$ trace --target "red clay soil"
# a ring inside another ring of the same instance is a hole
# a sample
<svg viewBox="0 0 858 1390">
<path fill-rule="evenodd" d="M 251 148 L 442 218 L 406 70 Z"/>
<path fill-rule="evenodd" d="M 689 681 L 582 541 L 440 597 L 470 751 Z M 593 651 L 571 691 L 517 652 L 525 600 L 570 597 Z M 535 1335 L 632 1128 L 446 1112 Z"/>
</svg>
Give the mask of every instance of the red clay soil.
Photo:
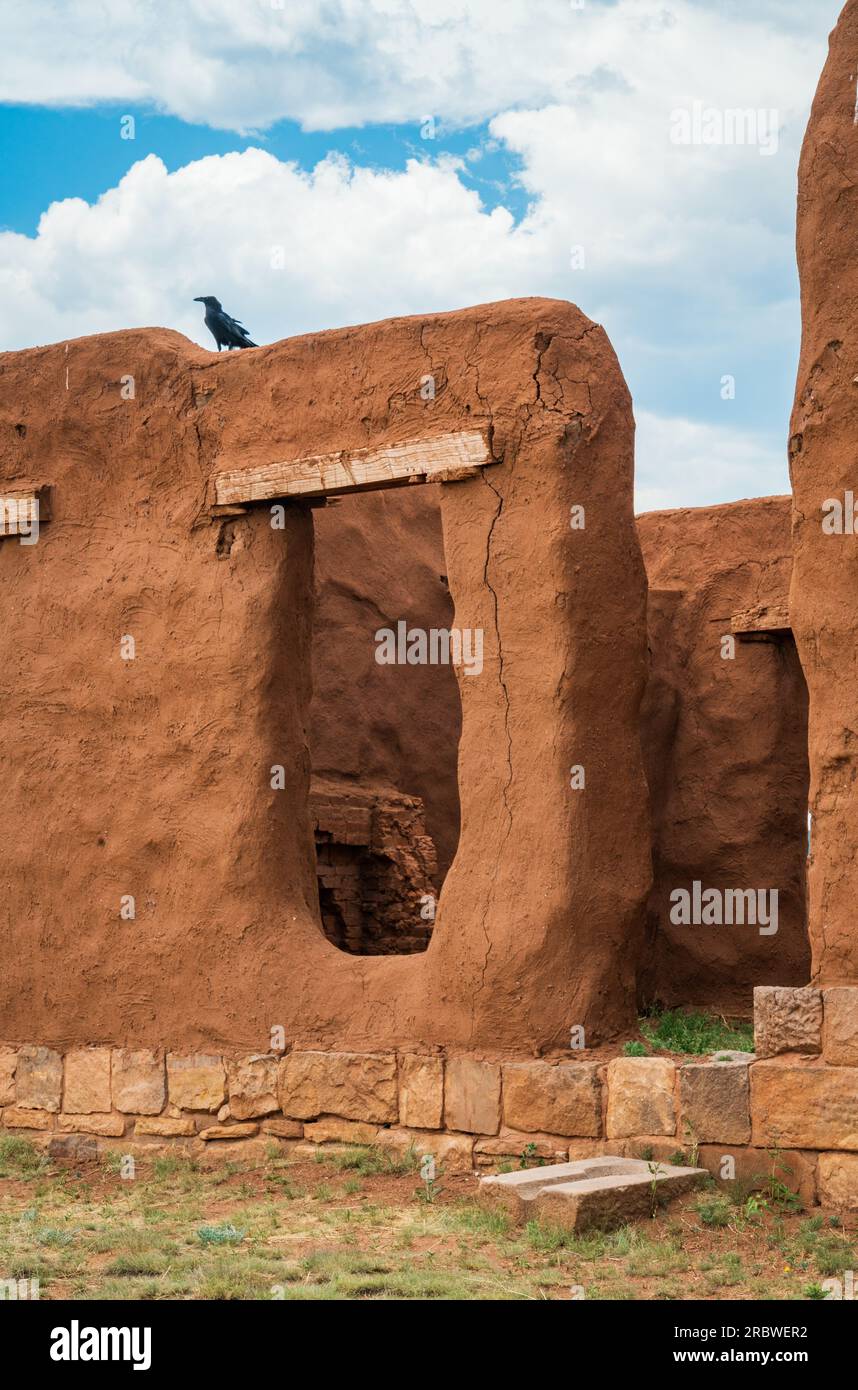
<svg viewBox="0 0 858 1390">
<path fill-rule="evenodd" d="M 642 514 L 637 522 L 650 584 L 648 614 L 651 672 L 642 711 L 642 741 L 652 801 L 655 880 L 649 906 L 648 947 L 641 979 L 641 1000 L 750 1012 L 754 984 L 805 985 L 810 970 L 805 915 L 805 873 L 807 838 L 807 694 L 792 636 L 735 642 L 735 659 L 722 659 L 722 638 L 731 633 L 731 616 L 759 605 L 785 607 L 790 583 L 790 498 L 781 497 L 731 503 L 724 506 Z M 670 920 L 670 893 L 698 881 L 704 889 L 778 889 L 778 934 L 763 937 L 754 925 L 673 925 Z"/>
<path fill-rule="evenodd" d="M 636 718 L 646 673 L 644 572 L 632 513 L 633 429 L 630 397 L 606 334 L 566 302 L 529 299 L 318 334 L 219 357 L 164 329 L 121 332 L 0 356 L 0 484 L 52 483 L 54 512 L 37 545 L 0 544 L 0 699 L 4 761 L 0 1032 L 5 1041 L 267 1048 L 275 1024 L 295 1043 L 361 1048 L 416 1044 L 528 1049 L 563 1045 L 578 1024 L 593 1044 L 632 1025 L 650 871 L 648 813 Z M 447 570 L 458 626 L 485 632 L 484 673 L 460 679 L 462 722 L 459 768 L 462 832 L 427 953 L 410 957 L 347 957 L 324 939 L 318 917 L 314 854 L 307 807 L 314 521 L 306 506 L 288 507 L 285 531 L 273 529 L 267 507 L 228 520 L 209 516 L 214 471 L 402 440 L 464 427 L 485 429 L 498 463 L 470 481 L 440 485 Z M 441 385 L 433 402 L 422 400 L 419 383 L 429 371 Z M 584 765 L 586 791 L 570 789 L 570 766 Z M 586 508 L 586 529 L 570 530 L 571 507 Z M 120 918 L 122 895 L 135 896 L 136 919 Z M 122 659 L 123 636 L 135 638 L 134 660 Z M 271 788 L 272 767 L 283 766 L 284 790 Z"/>
<path fill-rule="evenodd" d="M 858 2 L 849 0 L 831 38 L 829 55 L 815 99 L 800 161 L 797 246 L 801 286 L 803 333 L 790 443 L 791 476 L 794 496 L 794 565 L 790 612 L 810 695 L 809 748 L 815 847 L 809 873 L 809 925 L 815 982 L 830 985 L 858 983 L 858 934 L 855 929 L 858 876 L 855 835 L 858 824 L 858 728 L 855 708 L 858 673 L 855 612 L 858 607 L 858 526 L 853 526 L 849 502 L 857 495 L 856 452 L 858 445 L 858 343 L 858 137 L 855 122 Z M 848 513 L 840 534 L 826 534 L 827 501 L 837 501 Z"/>
</svg>

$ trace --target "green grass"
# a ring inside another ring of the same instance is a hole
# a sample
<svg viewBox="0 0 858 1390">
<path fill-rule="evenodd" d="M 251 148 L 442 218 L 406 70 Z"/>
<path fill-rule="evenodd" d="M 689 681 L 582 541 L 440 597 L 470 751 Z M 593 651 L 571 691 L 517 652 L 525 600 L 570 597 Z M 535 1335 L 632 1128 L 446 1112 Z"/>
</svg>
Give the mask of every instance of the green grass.
<svg viewBox="0 0 858 1390">
<path fill-rule="evenodd" d="M 673 1010 L 642 1017 L 639 1021 L 641 1033 L 653 1049 L 692 1055 L 716 1054 L 720 1051 L 741 1051 L 752 1052 L 754 1045 L 752 1023 L 740 1021 L 729 1022 L 722 1017 L 702 1012 L 684 1012 Z M 628 1043 L 625 1050 L 628 1055 L 642 1055 L 628 1053 Z"/>
<path fill-rule="evenodd" d="M 216 1171 L 192 1171 L 184 1161 L 159 1170 L 141 1163 L 132 1181 L 97 1165 L 45 1164 L 37 1150 L 20 1139 L 4 1149 L 15 1175 L 0 1184 L 0 1268 L 6 1278 L 39 1278 L 42 1299 L 332 1301 L 343 1300 L 486 1301 L 542 1301 L 574 1298 L 576 1288 L 599 1300 L 694 1298 L 814 1298 L 824 1279 L 858 1267 L 858 1218 L 846 1212 L 837 1228 L 819 1211 L 806 1218 L 772 1203 L 752 1220 L 746 1216 L 744 1191 L 729 1198 L 714 1186 L 665 1212 L 610 1232 L 590 1231 L 581 1235 L 535 1222 L 518 1227 L 506 1210 L 477 1204 L 472 1179 L 450 1175 L 434 1203 L 416 1200 L 414 1165 L 373 1149 L 327 1151 L 320 1166 L 310 1158 L 274 1157 L 261 1169 L 229 1164 Z"/>
<path fill-rule="evenodd" d="M 12 1136 L 0 1137 L 0 1178 L 14 1178 L 28 1180 L 46 1173 L 50 1170 L 51 1164 L 45 1155 L 29 1140 Z"/>
</svg>

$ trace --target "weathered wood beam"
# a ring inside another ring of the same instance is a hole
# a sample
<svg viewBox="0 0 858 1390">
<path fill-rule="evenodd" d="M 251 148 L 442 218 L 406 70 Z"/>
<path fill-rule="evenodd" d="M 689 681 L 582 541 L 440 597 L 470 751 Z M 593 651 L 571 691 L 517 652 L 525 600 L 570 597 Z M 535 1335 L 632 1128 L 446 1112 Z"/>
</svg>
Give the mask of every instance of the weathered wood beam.
<svg viewBox="0 0 858 1390">
<path fill-rule="evenodd" d="M 733 615 L 731 619 L 731 633 L 746 640 L 762 639 L 766 637 L 785 636 L 791 632 L 791 626 L 788 609 L 785 603 L 761 604 Z"/>
<path fill-rule="evenodd" d="M 215 506 L 230 506 L 277 499 L 322 497 L 416 483 L 466 480 L 496 461 L 491 456 L 485 435 L 477 430 L 466 430 L 410 440 L 396 445 L 339 452 L 258 466 L 217 472 L 214 479 Z"/>
</svg>

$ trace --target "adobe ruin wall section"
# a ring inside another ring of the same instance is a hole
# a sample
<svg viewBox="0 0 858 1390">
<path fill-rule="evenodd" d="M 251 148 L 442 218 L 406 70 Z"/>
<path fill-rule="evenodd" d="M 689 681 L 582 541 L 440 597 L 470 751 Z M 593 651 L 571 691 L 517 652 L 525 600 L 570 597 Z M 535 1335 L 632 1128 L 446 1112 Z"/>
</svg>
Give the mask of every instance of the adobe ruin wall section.
<svg viewBox="0 0 858 1390">
<path fill-rule="evenodd" d="M 274 1027 L 294 1045 L 359 1049 L 422 1044 L 539 1050 L 566 1046 L 573 1026 L 595 1041 L 630 1025 L 650 874 L 647 808 L 636 718 L 645 676 L 644 573 L 632 514 L 633 428 L 629 395 L 605 333 L 564 302 L 527 300 L 304 337 L 220 360 L 173 333 L 151 330 L 106 335 L 0 357 L 0 480 L 6 486 L 46 482 L 53 487 L 53 517 L 31 548 L 7 537 L 0 546 L 0 658 L 4 764 L 0 1034 L 14 1044 L 266 1049 Z M 484 673 L 460 679 L 463 722 L 459 766 L 462 832 L 428 952 L 416 957 L 350 958 L 323 939 L 307 800 L 314 521 L 306 506 L 287 506 L 284 529 L 273 529 L 267 507 L 212 522 L 210 480 L 214 471 L 400 440 L 466 426 L 486 429 L 497 463 L 472 481 L 440 485 L 444 541 L 457 625 L 485 633 Z M 427 372 L 439 383 L 431 405 L 419 393 Z M 586 769 L 586 791 L 570 788 L 570 767 Z M 574 506 L 586 509 L 586 529 L 570 529 Z M 134 920 L 119 915 L 127 895 L 135 898 Z"/>
<path fill-rule="evenodd" d="M 648 615 L 650 674 L 642 710 L 642 740 L 653 814 L 654 883 L 648 913 L 648 946 L 640 984 L 642 1004 L 695 1005 L 748 1013 L 755 985 L 804 985 L 809 977 L 805 892 L 808 788 L 807 691 L 790 629 L 730 641 L 733 616 L 754 610 L 785 613 L 791 576 L 791 498 L 775 496 L 717 506 L 642 514 L 637 521 L 649 583 Z M 692 892 L 695 881 L 703 889 L 777 891 L 777 932 L 761 934 L 758 923 L 682 924 L 671 920 L 674 890 Z"/>
<path fill-rule="evenodd" d="M 797 247 L 802 301 L 802 342 L 790 443 L 790 462 L 794 501 L 793 570 L 791 617 L 810 696 L 809 750 L 815 846 L 809 872 L 809 930 L 813 959 L 813 981 L 822 985 L 852 984 L 858 981 L 858 931 L 856 927 L 858 864 L 855 848 L 858 819 L 858 763 L 856 606 L 858 602 L 858 548 L 853 503 L 858 491 L 858 339 L 858 127 L 856 123 L 856 56 L 858 52 L 858 2 L 849 0 L 831 37 L 829 56 L 820 81 L 804 143 L 799 170 Z"/>
</svg>

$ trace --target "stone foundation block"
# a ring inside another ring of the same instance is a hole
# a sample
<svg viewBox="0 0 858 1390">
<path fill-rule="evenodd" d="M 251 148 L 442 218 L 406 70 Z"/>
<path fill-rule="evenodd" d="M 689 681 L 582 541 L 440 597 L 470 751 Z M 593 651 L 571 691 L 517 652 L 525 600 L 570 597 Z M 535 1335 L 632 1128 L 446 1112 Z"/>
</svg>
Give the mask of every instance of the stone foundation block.
<svg viewBox="0 0 858 1390">
<path fill-rule="evenodd" d="M 399 1119 L 404 1126 L 425 1129 L 440 1129 L 442 1124 L 444 1089 L 444 1064 L 441 1057 L 401 1054 L 399 1058 Z"/>
<path fill-rule="evenodd" d="M 15 1105 L 23 1109 L 42 1110 L 54 1112 L 60 1110 L 63 1068 L 61 1055 L 50 1048 L 26 1045 L 20 1048 L 17 1057 L 15 1085 Z"/>
<path fill-rule="evenodd" d="M 396 1058 L 390 1054 L 329 1053 L 317 1051 L 294 1051 L 279 1063 L 278 1094 L 281 1109 L 286 1117 L 311 1120 L 325 1114 L 368 1122 L 387 1123 L 397 1121 L 398 1111 Z"/>
<path fill-rule="evenodd" d="M 472 1173 L 474 1164 L 473 1160 L 474 1140 L 472 1134 L 455 1134 L 411 1131 L 402 1129 L 379 1130 L 377 1141 L 379 1147 L 393 1151 L 398 1157 L 404 1158 L 411 1149 L 416 1155 L 433 1154 L 438 1169 L 451 1173 Z"/>
<path fill-rule="evenodd" d="M 820 1063 L 762 1061 L 753 1064 L 750 1071 L 751 1083 L 752 1138 L 754 1145 L 765 1148 L 773 1146 L 806 1149 L 858 1150 L 858 1068 L 828 1067 Z"/>
<path fill-rule="evenodd" d="M 778 1150 L 775 1157 L 768 1150 L 748 1146 L 707 1144 L 700 1147 L 697 1161 L 718 1181 L 728 1185 L 735 1182 L 743 1190 L 764 1190 L 772 1177 L 798 1195 L 804 1209 L 814 1206 L 817 1199 L 817 1156 L 812 1152 L 807 1154 L 794 1150 Z"/>
<path fill-rule="evenodd" d="M 17 1107 L 7 1107 L 2 1110 L 2 1124 L 4 1128 L 15 1129 L 50 1130 L 53 1126 L 52 1113 L 45 1110 L 29 1110 Z"/>
<path fill-rule="evenodd" d="M 477 1061 L 464 1057 L 454 1057 L 447 1060 L 444 1099 L 444 1119 L 448 1129 L 486 1135 L 496 1134 L 500 1127 L 500 1097 L 501 1087 L 499 1064 Z"/>
<path fill-rule="evenodd" d="M 646 1135 L 673 1135 L 677 1132 L 674 1099 L 676 1076 L 676 1065 L 668 1059 L 623 1057 L 612 1060 L 608 1066 L 607 1136 L 612 1139 Z"/>
<path fill-rule="evenodd" d="M 229 1103 L 230 1117 L 241 1122 L 273 1114 L 280 1110 L 277 1095 L 277 1081 L 280 1059 L 267 1055 L 254 1055 L 227 1064 Z"/>
<path fill-rule="evenodd" d="M 361 1146 L 375 1145 L 378 1132 L 377 1126 L 346 1120 L 331 1116 L 322 1116 L 319 1121 L 306 1123 L 303 1127 L 304 1138 L 315 1144 L 335 1142 Z"/>
<path fill-rule="evenodd" d="M 207 1127 L 199 1131 L 198 1137 L 202 1142 L 221 1141 L 236 1141 L 255 1137 L 259 1131 L 259 1124 L 251 1121 L 229 1125 L 217 1125 Z"/>
<path fill-rule="evenodd" d="M 836 987 L 823 990 L 823 1039 L 822 1046 L 824 1061 L 830 1065 L 843 1066 L 858 1066 L 858 987 Z"/>
<path fill-rule="evenodd" d="M 221 1056 L 204 1054 L 185 1056 L 169 1053 L 167 1057 L 167 1076 L 169 1101 L 181 1110 L 216 1112 L 225 1100 L 226 1074 Z"/>
<path fill-rule="evenodd" d="M 262 1132 L 278 1139 L 302 1139 L 304 1126 L 301 1122 L 280 1117 L 270 1117 L 263 1120 L 261 1126 Z"/>
<path fill-rule="evenodd" d="M 111 1060 L 111 1083 L 114 1109 L 126 1114 L 157 1115 L 163 1110 L 166 1097 L 165 1066 L 163 1058 L 153 1051 L 143 1050 L 113 1049 Z"/>
<path fill-rule="evenodd" d="M 858 1155 L 841 1153 L 820 1153 L 818 1165 L 818 1192 L 820 1204 L 824 1207 L 832 1207 L 849 1210 L 858 1210 Z"/>
<path fill-rule="evenodd" d="M 66 1113 L 80 1115 L 97 1113 L 103 1115 L 111 1111 L 111 1054 L 109 1049 L 103 1048 L 74 1049 L 65 1055 L 65 1077 L 63 1097 L 63 1108 Z"/>
<path fill-rule="evenodd" d="M 790 1052 L 817 1054 L 821 1051 L 822 1041 L 823 1003 L 821 991 L 812 987 L 791 988 L 785 987 L 764 986 L 754 988 L 755 1053 L 759 1060 Z"/>
<path fill-rule="evenodd" d="M 68 1115 L 64 1113 L 59 1116 L 57 1122 L 59 1130 L 72 1133 L 96 1135 L 106 1137 L 118 1137 L 123 1136 L 126 1122 L 123 1116 L 116 1114 L 78 1114 Z"/>
<path fill-rule="evenodd" d="M 747 1144 L 750 1139 L 749 1079 L 747 1062 L 715 1062 L 685 1063 L 679 1068 L 680 1133 L 688 1141 Z"/>
<path fill-rule="evenodd" d="M 539 1062 L 506 1064 L 503 1068 L 503 1110 L 505 1123 L 513 1129 L 547 1133 L 572 1137 L 599 1137 L 602 1133 L 602 1100 L 599 1064 L 586 1062 L 554 1065 Z"/>
<path fill-rule="evenodd" d="M 196 1127 L 192 1118 L 175 1118 L 163 1115 L 155 1117 L 141 1116 L 136 1120 L 134 1132 L 136 1136 L 177 1137 L 187 1137 L 196 1135 Z"/>
<path fill-rule="evenodd" d="M 17 1050 L 9 1047 L 0 1047 L 0 1106 L 7 1105 L 13 1105 L 15 1101 L 15 1084 L 14 1080 L 17 1060 Z"/>
</svg>

